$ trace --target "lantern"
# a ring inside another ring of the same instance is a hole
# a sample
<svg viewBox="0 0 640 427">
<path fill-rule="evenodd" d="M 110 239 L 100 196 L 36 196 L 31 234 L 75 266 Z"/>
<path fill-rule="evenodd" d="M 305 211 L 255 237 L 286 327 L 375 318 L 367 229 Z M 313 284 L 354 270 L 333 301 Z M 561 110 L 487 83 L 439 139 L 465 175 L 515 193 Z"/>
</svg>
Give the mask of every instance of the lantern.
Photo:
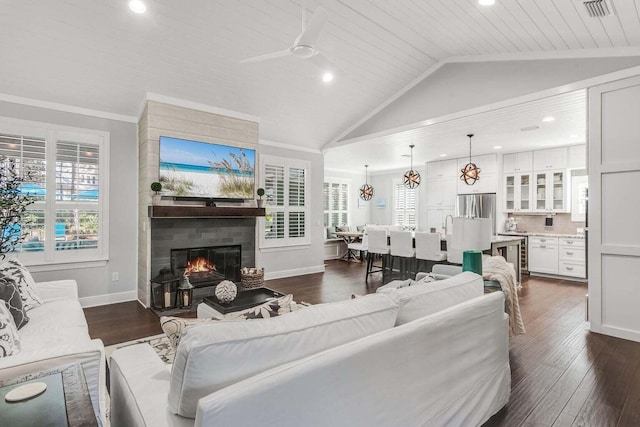
<svg viewBox="0 0 640 427">
<path fill-rule="evenodd" d="M 151 298 L 152 308 L 156 310 L 164 310 L 176 308 L 177 304 L 177 292 L 180 279 L 173 275 L 170 269 L 165 267 L 161 269 L 158 275 L 151 280 Z"/>
<path fill-rule="evenodd" d="M 188 276 L 183 276 L 183 281 L 181 285 L 178 289 L 177 295 L 179 308 L 191 308 L 193 300 L 193 287 L 189 281 Z"/>
</svg>

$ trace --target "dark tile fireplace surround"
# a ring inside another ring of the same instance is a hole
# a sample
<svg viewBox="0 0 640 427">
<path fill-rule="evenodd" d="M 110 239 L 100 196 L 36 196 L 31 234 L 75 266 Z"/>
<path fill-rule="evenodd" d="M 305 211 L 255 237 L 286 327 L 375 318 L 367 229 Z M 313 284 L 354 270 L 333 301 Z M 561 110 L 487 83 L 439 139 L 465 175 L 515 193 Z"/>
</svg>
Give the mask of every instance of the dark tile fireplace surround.
<svg viewBox="0 0 640 427">
<path fill-rule="evenodd" d="M 247 218 L 151 218 L 151 277 L 155 277 L 159 272 L 161 268 L 168 267 L 174 270 L 179 270 L 183 267 L 185 257 L 195 258 L 198 254 L 212 262 L 215 258 L 220 266 L 215 267 L 220 270 L 209 282 L 201 282 L 199 278 L 195 280 L 194 299 L 198 300 L 213 293 L 215 284 L 222 280 L 221 274 L 227 273 L 227 278 L 235 281 L 239 280 L 237 268 L 255 266 L 255 232 L 256 220 L 254 216 Z M 234 251 L 239 248 L 239 257 Z M 188 248 L 195 249 L 187 252 Z"/>
</svg>

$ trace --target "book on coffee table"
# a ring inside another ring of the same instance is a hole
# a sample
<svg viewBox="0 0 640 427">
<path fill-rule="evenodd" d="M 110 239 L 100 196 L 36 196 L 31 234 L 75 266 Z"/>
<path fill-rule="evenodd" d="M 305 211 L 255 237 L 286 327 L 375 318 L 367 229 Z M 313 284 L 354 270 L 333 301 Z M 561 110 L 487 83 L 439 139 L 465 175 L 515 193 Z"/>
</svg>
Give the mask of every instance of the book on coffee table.
<svg viewBox="0 0 640 427">
<path fill-rule="evenodd" d="M 229 303 L 222 303 L 214 296 L 204 297 L 203 302 L 217 311 L 222 314 L 227 314 L 233 312 L 251 308 L 266 302 L 268 298 L 278 298 L 284 296 L 282 293 L 265 287 L 262 287 L 239 292 L 234 300 Z"/>
</svg>

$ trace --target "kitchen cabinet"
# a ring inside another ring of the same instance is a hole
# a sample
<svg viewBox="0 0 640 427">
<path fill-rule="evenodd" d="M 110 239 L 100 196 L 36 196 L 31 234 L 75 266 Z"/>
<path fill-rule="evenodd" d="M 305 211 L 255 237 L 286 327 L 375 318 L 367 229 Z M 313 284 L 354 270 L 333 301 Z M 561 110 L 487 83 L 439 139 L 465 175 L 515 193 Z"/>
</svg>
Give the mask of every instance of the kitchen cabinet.
<svg viewBox="0 0 640 427">
<path fill-rule="evenodd" d="M 480 174 L 480 179 L 473 185 L 468 185 L 463 181 L 459 179 L 457 182 L 457 194 L 469 194 L 492 193 L 497 193 L 498 181 L 497 174 L 486 174 L 482 170 Z"/>
<path fill-rule="evenodd" d="M 447 215 L 451 215 L 453 217 L 455 214 L 455 207 L 446 207 L 444 208 L 431 208 L 426 210 L 427 214 L 427 230 L 435 229 L 435 232 L 444 233 L 445 231 L 445 223 Z M 448 229 L 449 233 L 451 233 L 451 228 Z"/>
<path fill-rule="evenodd" d="M 432 179 L 425 181 L 426 193 L 426 208 L 450 207 L 454 207 L 457 193 L 457 178 L 450 177 L 446 178 Z"/>
<path fill-rule="evenodd" d="M 457 167 L 457 159 L 452 159 L 448 160 L 434 162 L 430 162 L 426 163 L 426 175 L 425 179 L 455 178 L 459 176 L 460 174 Z"/>
<path fill-rule="evenodd" d="M 544 273 L 557 275 L 559 270 L 558 253 L 558 237 L 548 237 L 532 236 L 528 238 L 528 265 L 530 273 Z"/>
<path fill-rule="evenodd" d="M 506 154 L 503 157 L 503 173 L 508 174 L 519 172 L 531 172 L 533 169 L 533 152 L 525 152 Z"/>
<path fill-rule="evenodd" d="M 581 239 L 565 238 L 559 238 L 559 270 L 558 274 L 580 278 L 586 278 L 585 245 L 585 240 Z"/>
<path fill-rule="evenodd" d="M 476 164 L 481 171 L 481 176 L 484 174 L 497 174 L 498 170 L 497 159 L 497 155 L 493 154 L 489 154 L 491 155 L 472 156 L 472 162 Z M 469 156 L 457 159 L 457 172 L 458 178 L 461 174 L 461 171 L 468 162 L 469 164 Z"/>
<path fill-rule="evenodd" d="M 567 169 L 567 147 L 533 151 L 533 171 L 539 171 L 557 169 Z"/>
<path fill-rule="evenodd" d="M 504 212 L 511 212 L 530 211 L 533 209 L 532 202 L 533 187 L 532 185 L 533 173 L 511 173 L 504 175 Z"/>
<path fill-rule="evenodd" d="M 569 206 L 567 194 L 568 194 L 567 175 L 566 170 L 558 170 L 556 171 L 547 171 L 545 172 L 537 171 L 533 173 L 533 183 L 534 187 L 533 196 L 534 203 L 533 210 L 539 212 L 568 212 Z"/>
<path fill-rule="evenodd" d="M 567 161 L 569 169 L 586 169 L 586 145 L 582 144 L 568 147 L 568 161 Z"/>
</svg>

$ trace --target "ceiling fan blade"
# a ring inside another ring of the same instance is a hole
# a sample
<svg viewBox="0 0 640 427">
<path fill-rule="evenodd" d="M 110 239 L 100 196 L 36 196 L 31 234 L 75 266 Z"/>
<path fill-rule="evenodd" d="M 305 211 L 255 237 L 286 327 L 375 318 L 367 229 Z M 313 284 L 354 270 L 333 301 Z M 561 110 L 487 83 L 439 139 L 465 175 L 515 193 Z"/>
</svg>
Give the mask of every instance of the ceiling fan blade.
<svg viewBox="0 0 640 427">
<path fill-rule="evenodd" d="M 340 73 L 340 69 L 325 55 L 321 52 L 317 52 L 317 53 L 308 59 L 310 61 L 319 68 L 323 71 L 327 72 L 331 72 L 335 74 Z"/>
<path fill-rule="evenodd" d="M 286 49 L 286 50 L 275 52 L 254 57 L 242 60 L 240 63 L 244 63 L 259 62 L 273 59 L 288 56 L 292 54 L 291 49 Z"/>
<path fill-rule="evenodd" d="M 311 46 L 315 45 L 322 30 L 328 19 L 328 12 L 322 7 L 318 7 L 314 13 L 313 16 L 302 32 L 295 41 L 294 46 L 300 45 Z"/>
</svg>

